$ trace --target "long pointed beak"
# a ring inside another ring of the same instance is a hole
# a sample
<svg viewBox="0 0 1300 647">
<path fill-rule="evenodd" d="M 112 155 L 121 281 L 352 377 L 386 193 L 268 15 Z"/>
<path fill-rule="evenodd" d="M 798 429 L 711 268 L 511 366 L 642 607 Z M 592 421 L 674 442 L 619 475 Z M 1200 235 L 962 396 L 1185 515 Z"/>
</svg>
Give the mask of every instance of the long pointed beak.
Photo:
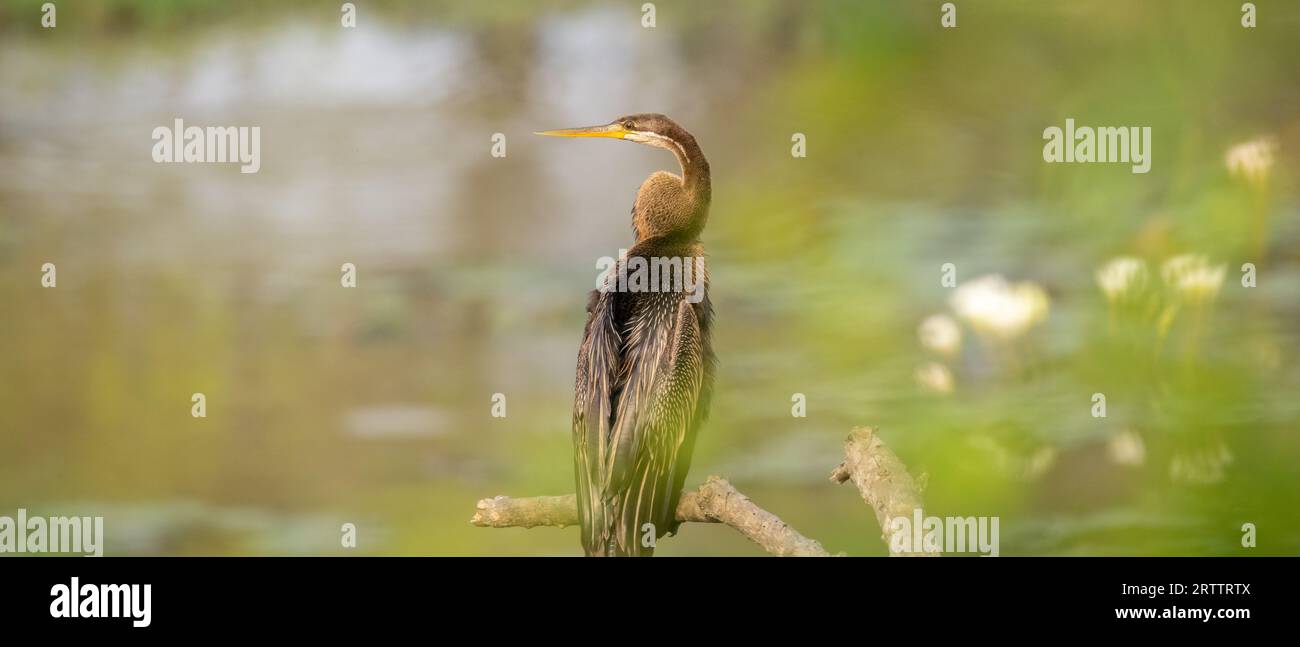
<svg viewBox="0 0 1300 647">
<path fill-rule="evenodd" d="M 539 135 L 561 137 L 599 137 L 623 139 L 629 132 L 618 124 L 608 124 L 581 128 L 550 130 L 533 133 Z"/>
</svg>

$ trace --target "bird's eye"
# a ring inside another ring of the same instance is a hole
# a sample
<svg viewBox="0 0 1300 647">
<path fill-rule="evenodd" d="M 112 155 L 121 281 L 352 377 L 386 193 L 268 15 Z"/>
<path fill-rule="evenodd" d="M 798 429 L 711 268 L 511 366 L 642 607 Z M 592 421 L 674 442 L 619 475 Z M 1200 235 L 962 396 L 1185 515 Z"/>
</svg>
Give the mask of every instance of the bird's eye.
<svg viewBox="0 0 1300 647">
<path fill-rule="evenodd" d="M 627 130 L 633 130 L 633 122 L 630 120 L 627 120 L 623 121 L 622 126 Z"/>
</svg>

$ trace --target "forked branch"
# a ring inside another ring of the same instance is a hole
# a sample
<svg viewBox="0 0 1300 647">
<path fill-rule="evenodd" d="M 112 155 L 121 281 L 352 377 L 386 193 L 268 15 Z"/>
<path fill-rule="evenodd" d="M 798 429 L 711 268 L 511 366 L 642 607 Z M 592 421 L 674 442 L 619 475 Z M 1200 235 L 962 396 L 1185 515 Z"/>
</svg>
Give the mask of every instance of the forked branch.
<svg viewBox="0 0 1300 647">
<path fill-rule="evenodd" d="M 872 508 L 882 532 L 882 539 L 890 548 L 890 556 L 938 556 L 933 552 L 897 552 L 889 537 L 891 520 L 896 517 L 912 518 L 915 510 L 922 508 L 920 489 L 898 457 L 886 447 L 874 428 L 860 427 L 853 430 L 846 441 L 844 461 L 832 471 L 830 478 L 833 482 L 842 483 L 851 480 L 857 488 L 865 502 Z"/>
<path fill-rule="evenodd" d="M 683 492 L 676 510 L 678 522 L 721 523 L 730 526 L 771 554 L 782 556 L 831 556 L 820 543 L 801 534 L 773 514 L 759 507 L 725 480 L 711 475 L 697 490 Z M 853 481 L 875 513 L 886 542 L 889 519 L 900 514 L 910 516 L 921 504 L 919 490 L 903 464 L 883 443 L 871 428 L 856 428 L 849 436 L 845 449 L 845 459 L 833 472 L 831 478 L 837 482 Z M 575 495 L 516 498 L 501 496 L 480 500 L 470 521 L 474 526 L 499 528 L 514 527 L 531 528 L 541 526 L 565 527 L 579 522 Z"/>
<path fill-rule="evenodd" d="M 821 544 L 800 534 L 773 514 L 762 509 L 722 478 L 710 476 L 698 489 L 682 493 L 675 516 L 679 522 L 722 523 L 733 528 L 771 554 L 783 556 L 830 556 Z M 578 516 L 575 495 L 521 498 L 499 497 L 480 500 L 471 523 L 483 527 L 508 527 L 565 526 L 578 524 Z"/>
</svg>

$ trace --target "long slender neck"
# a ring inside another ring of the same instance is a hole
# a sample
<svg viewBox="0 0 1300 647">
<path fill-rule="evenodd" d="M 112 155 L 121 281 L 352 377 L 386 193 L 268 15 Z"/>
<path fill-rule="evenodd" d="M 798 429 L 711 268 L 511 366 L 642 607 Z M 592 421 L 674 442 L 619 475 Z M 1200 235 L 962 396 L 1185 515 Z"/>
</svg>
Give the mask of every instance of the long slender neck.
<svg viewBox="0 0 1300 647">
<path fill-rule="evenodd" d="M 639 190 L 634 216 L 634 226 L 638 239 L 661 236 L 690 241 L 697 238 L 706 224 L 711 197 L 710 166 L 692 135 L 678 128 L 669 135 L 651 134 L 640 142 L 667 149 L 674 153 L 682 169 L 681 185 L 677 184 L 675 176 L 667 173 L 654 173 Z"/>
<path fill-rule="evenodd" d="M 673 134 L 669 148 L 677 158 L 682 169 L 683 184 L 689 195 L 696 203 L 696 209 L 707 210 L 711 199 L 711 179 L 708 161 L 692 135 L 683 130 Z"/>
</svg>

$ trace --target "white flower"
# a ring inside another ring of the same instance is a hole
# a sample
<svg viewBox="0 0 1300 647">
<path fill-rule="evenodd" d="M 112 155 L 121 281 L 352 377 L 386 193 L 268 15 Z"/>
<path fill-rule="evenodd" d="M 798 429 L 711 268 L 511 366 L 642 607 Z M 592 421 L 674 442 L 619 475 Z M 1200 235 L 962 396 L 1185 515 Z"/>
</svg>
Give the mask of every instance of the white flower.
<svg viewBox="0 0 1300 647">
<path fill-rule="evenodd" d="M 917 369 L 915 375 L 917 383 L 923 387 L 935 392 L 944 394 L 951 393 L 954 389 L 954 379 L 949 369 L 943 364 L 936 362 L 928 362 Z"/>
<path fill-rule="evenodd" d="M 1232 146 L 1227 152 L 1225 161 L 1230 174 L 1235 176 L 1242 177 L 1255 184 L 1261 184 L 1266 180 L 1274 163 L 1274 154 L 1278 147 L 1278 141 L 1269 135 Z"/>
<path fill-rule="evenodd" d="M 1097 270 L 1096 275 L 1097 283 L 1105 294 L 1108 300 L 1114 301 L 1140 289 L 1145 285 L 1148 279 L 1148 272 L 1145 264 L 1141 259 L 1130 257 L 1116 257 Z"/>
<path fill-rule="evenodd" d="M 1222 481 L 1226 475 L 1226 467 L 1233 462 L 1233 457 L 1226 445 L 1219 443 L 1216 447 L 1212 447 L 1202 451 L 1175 455 L 1170 464 L 1170 476 L 1173 481 L 1180 483 L 1199 485 L 1214 484 Z"/>
<path fill-rule="evenodd" d="M 1057 456 L 1055 448 L 1048 446 L 1044 446 L 1035 451 L 1025 462 L 1023 469 L 1023 477 L 1029 480 L 1034 480 L 1044 475 L 1055 463 Z"/>
<path fill-rule="evenodd" d="M 918 329 L 918 334 L 922 346 L 928 350 L 946 356 L 953 356 L 960 350 L 962 339 L 960 327 L 952 318 L 946 315 L 933 315 L 923 320 Z"/>
<path fill-rule="evenodd" d="M 1226 274 L 1226 265 L 1212 266 L 1204 255 L 1185 254 L 1168 259 L 1161 267 L 1162 279 L 1181 296 L 1188 301 L 1199 302 L 1212 300 L 1217 294 Z"/>
<path fill-rule="evenodd" d="M 1145 447 L 1141 437 L 1131 430 L 1124 430 L 1111 436 L 1107 442 L 1107 453 L 1112 462 L 1121 465 L 1136 467 L 1141 466 L 1145 460 Z"/>
<path fill-rule="evenodd" d="M 1012 451 L 996 440 L 986 435 L 978 435 L 970 438 L 970 443 L 985 454 L 984 460 L 992 465 L 999 471 L 1012 478 L 1029 481 L 1037 480 L 1049 471 L 1057 461 L 1057 450 L 1051 446 L 1042 446 L 1027 454 Z"/>
<path fill-rule="evenodd" d="M 1030 328 L 1046 319 L 1050 302 L 1042 287 L 1032 282 L 1010 284 L 1000 275 L 987 275 L 964 283 L 957 289 L 951 300 L 951 305 L 958 316 L 967 321 L 978 331 L 1009 339 L 1023 334 Z"/>
</svg>

